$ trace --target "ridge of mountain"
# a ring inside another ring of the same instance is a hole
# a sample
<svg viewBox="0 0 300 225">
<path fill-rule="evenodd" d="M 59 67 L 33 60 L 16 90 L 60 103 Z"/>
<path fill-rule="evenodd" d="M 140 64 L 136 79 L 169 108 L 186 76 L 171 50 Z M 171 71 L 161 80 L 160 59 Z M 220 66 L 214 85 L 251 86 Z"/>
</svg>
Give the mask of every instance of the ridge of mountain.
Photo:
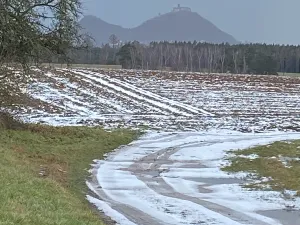
<svg viewBox="0 0 300 225">
<path fill-rule="evenodd" d="M 214 43 L 224 43 L 235 44 L 239 42 L 231 35 L 221 30 L 211 22 L 198 14 L 199 13 L 188 11 L 180 11 L 176 12 L 171 12 L 155 17 L 144 22 L 140 25 L 134 28 L 124 28 L 120 26 L 109 23 L 95 16 L 86 16 L 79 22 L 84 31 L 93 37 L 97 45 L 105 44 L 109 42 L 110 35 L 114 34 L 123 42 L 136 40 L 144 43 L 148 43 L 152 41 L 200 41 Z"/>
</svg>

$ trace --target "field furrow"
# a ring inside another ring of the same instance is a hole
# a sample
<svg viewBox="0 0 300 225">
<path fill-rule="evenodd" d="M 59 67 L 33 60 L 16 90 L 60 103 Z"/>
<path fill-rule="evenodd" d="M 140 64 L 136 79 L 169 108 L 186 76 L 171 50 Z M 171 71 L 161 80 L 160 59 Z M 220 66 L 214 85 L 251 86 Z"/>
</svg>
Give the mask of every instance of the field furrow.
<svg viewBox="0 0 300 225">
<path fill-rule="evenodd" d="M 40 122 L 58 125 L 66 124 L 73 125 L 85 124 L 90 125 L 99 125 L 108 128 L 124 127 L 137 128 L 146 127 L 150 129 L 162 129 L 167 131 L 178 130 L 205 130 L 215 128 L 231 129 L 246 132 L 260 132 L 274 130 L 300 130 L 300 79 L 275 76 L 257 76 L 243 75 L 209 74 L 166 72 L 161 73 L 150 71 L 113 70 L 60 69 L 49 71 L 35 69 L 34 73 L 38 74 L 28 88 L 29 97 L 43 103 L 43 107 L 31 107 L 30 110 L 20 109 L 20 118 L 32 118 L 32 122 Z M 57 111 L 49 110 L 56 107 Z"/>
</svg>

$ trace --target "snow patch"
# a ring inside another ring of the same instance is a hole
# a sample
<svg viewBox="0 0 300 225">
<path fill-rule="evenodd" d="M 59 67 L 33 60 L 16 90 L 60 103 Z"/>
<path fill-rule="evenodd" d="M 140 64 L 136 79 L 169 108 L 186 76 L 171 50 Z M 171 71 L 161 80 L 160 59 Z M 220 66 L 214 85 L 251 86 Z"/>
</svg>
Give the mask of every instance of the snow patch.
<svg viewBox="0 0 300 225">
<path fill-rule="evenodd" d="M 105 203 L 105 202 L 98 199 L 92 197 L 88 195 L 87 198 L 87 200 L 98 208 L 98 210 L 99 210 L 105 213 L 105 215 L 109 216 L 111 218 L 116 222 L 117 222 L 117 225 L 138 225 L 130 221 L 124 216 L 115 210 L 112 209 L 109 205 L 110 204 Z"/>
</svg>

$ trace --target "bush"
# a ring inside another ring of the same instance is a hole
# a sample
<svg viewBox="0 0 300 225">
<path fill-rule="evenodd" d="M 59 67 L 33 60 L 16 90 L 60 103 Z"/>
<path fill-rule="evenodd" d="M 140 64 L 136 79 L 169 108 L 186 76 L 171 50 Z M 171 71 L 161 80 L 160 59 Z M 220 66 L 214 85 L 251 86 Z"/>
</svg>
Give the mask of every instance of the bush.
<svg viewBox="0 0 300 225">
<path fill-rule="evenodd" d="M 23 130 L 27 128 L 28 126 L 26 124 L 19 120 L 14 118 L 12 115 L 7 112 L 0 112 L 0 129 L 6 129 L 19 130 Z"/>
</svg>

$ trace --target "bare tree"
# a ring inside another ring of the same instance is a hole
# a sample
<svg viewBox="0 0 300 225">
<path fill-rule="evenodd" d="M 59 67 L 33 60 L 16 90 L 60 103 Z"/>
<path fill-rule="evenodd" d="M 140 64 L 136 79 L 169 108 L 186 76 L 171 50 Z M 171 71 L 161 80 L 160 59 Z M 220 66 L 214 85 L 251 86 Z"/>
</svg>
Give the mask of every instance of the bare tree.
<svg viewBox="0 0 300 225">
<path fill-rule="evenodd" d="M 138 44 L 137 42 L 133 42 L 130 47 L 130 53 L 131 63 L 131 67 L 132 69 L 136 69 L 137 67 L 137 54 L 138 56 L 137 48 Z"/>
<path fill-rule="evenodd" d="M 165 44 L 164 55 L 163 53 L 164 59 L 164 66 L 165 68 L 169 66 L 170 59 L 172 54 L 171 51 L 171 45 L 168 43 Z"/>
<path fill-rule="evenodd" d="M 117 47 L 116 46 L 119 42 L 119 41 L 118 37 L 114 34 L 112 34 L 109 38 L 110 43 L 113 45 L 113 48 Z"/>
<path fill-rule="evenodd" d="M 147 70 L 149 70 L 149 66 L 151 68 L 154 68 L 154 62 L 153 61 L 155 60 L 153 60 L 155 57 L 155 50 L 153 48 L 149 48 L 149 57 L 148 55 L 149 59 L 147 62 Z"/>
<path fill-rule="evenodd" d="M 211 46 L 208 46 L 207 50 L 208 54 L 208 64 L 209 74 L 212 72 L 213 58 L 214 55 L 213 50 Z"/>
<path fill-rule="evenodd" d="M 220 60 L 220 49 L 216 47 L 218 46 L 214 46 L 213 51 L 213 72 L 216 72 L 218 68 Z"/>
<path fill-rule="evenodd" d="M 200 73 L 201 71 L 201 66 L 203 54 L 203 49 L 199 48 L 197 48 L 196 55 L 197 53 L 198 63 L 198 67 Z"/>
<path fill-rule="evenodd" d="M 78 20 L 80 15 L 81 4 L 79 0 L 0 0 L 0 66 L 3 70 L 3 63 L 17 63 L 22 65 L 25 70 L 27 68 L 29 63 L 33 61 L 38 62 L 42 54 L 46 52 L 50 54 L 57 54 L 66 56 L 66 53 L 70 47 L 78 46 L 84 43 L 79 32 Z M 5 76 L 8 74 L 3 74 L 1 75 Z"/>
<path fill-rule="evenodd" d="M 177 60 L 178 50 L 177 46 L 173 45 L 175 46 L 172 46 L 171 51 L 171 65 L 169 65 L 173 68 L 171 69 L 175 69 L 177 65 Z"/>
<path fill-rule="evenodd" d="M 221 72 L 224 73 L 224 66 L 226 55 L 226 53 L 225 48 L 222 48 L 220 57 L 221 65 Z"/>
<path fill-rule="evenodd" d="M 117 36 L 114 34 L 113 34 L 109 37 L 109 41 L 111 45 L 112 44 L 114 50 L 113 53 L 113 61 L 117 60 L 116 59 L 116 45 L 119 44 L 119 40 Z"/>
<path fill-rule="evenodd" d="M 233 54 L 232 54 L 234 66 L 235 71 L 233 72 L 237 74 L 238 72 L 238 61 L 237 63 L 239 52 L 234 50 L 233 49 Z"/>
<path fill-rule="evenodd" d="M 194 55 L 194 46 L 190 46 L 192 47 L 189 49 L 189 54 L 188 54 L 190 65 L 190 71 L 192 72 L 193 71 L 193 67 Z"/>
<path fill-rule="evenodd" d="M 182 68 L 183 63 L 182 62 L 182 57 L 183 47 L 181 46 L 178 47 L 177 56 L 177 69 L 179 72 Z"/>
<path fill-rule="evenodd" d="M 243 73 L 246 74 L 248 69 L 247 65 L 245 51 L 243 54 Z"/>
<path fill-rule="evenodd" d="M 106 63 L 104 64 L 108 63 L 108 61 L 110 53 L 109 48 L 110 48 L 108 44 L 104 45 L 102 45 L 102 50 L 103 54 L 102 55 L 102 60 Z"/>
</svg>

